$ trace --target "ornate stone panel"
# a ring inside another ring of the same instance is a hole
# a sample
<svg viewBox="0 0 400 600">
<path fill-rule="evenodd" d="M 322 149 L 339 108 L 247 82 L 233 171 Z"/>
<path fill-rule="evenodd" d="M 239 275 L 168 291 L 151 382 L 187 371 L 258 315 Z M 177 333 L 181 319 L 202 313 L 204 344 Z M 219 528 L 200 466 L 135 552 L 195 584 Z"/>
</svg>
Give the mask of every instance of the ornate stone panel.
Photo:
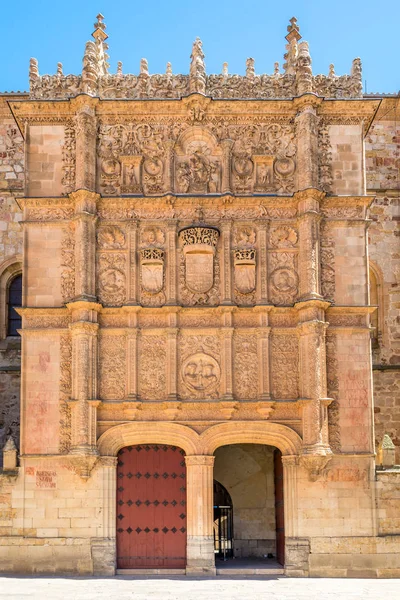
<svg viewBox="0 0 400 600">
<path fill-rule="evenodd" d="M 196 399 L 217 399 L 220 395 L 221 371 L 220 341 L 216 333 L 211 334 L 192 335 L 185 331 L 179 337 L 178 380 L 178 391 L 179 397 L 185 400 Z"/>
<path fill-rule="evenodd" d="M 68 302 L 74 298 L 75 294 L 75 229 L 73 224 L 69 222 L 63 229 L 61 248 L 61 292 L 64 302 Z"/>
<path fill-rule="evenodd" d="M 233 371 L 234 377 L 234 398 L 242 400 L 256 400 L 258 396 L 259 379 L 257 353 L 257 339 L 255 331 L 248 330 L 241 332 L 236 332 L 234 336 L 234 367 Z"/>
<path fill-rule="evenodd" d="M 60 337 L 60 432 L 59 451 L 63 454 L 69 452 L 71 445 L 71 410 L 69 402 L 71 396 L 72 374 L 72 344 L 70 334 L 62 334 Z"/>
<path fill-rule="evenodd" d="M 166 400 L 167 396 L 166 382 L 167 362 L 167 338 L 159 335 L 144 335 L 142 334 L 139 339 L 139 395 L 142 400 Z"/>
<path fill-rule="evenodd" d="M 326 300 L 334 302 L 335 296 L 335 242 L 332 233 L 333 224 L 325 221 L 321 225 L 320 230 L 321 234 L 320 239 L 321 280 L 321 294 Z"/>
<path fill-rule="evenodd" d="M 127 258 L 126 253 L 118 252 L 99 252 L 97 256 L 97 295 L 100 302 L 107 306 L 120 306 L 125 302 L 127 297 L 126 280 L 126 266 Z"/>
<path fill-rule="evenodd" d="M 298 292 L 297 253 L 286 251 L 281 252 L 269 252 L 269 271 L 270 275 L 269 282 L 269 296 L 272 302 L 277 305 L 291 305 L 297 300 Z"/>
<path fill-rule="evenodd" d="M 328 331 L 326 337 L 326 351 L 327 373 L 327 389 L 328 397 L 334 399 L 328 408 L 328 421 L 329 443 L 333 451 L 340 452 L 341 448 L 339 416 L 339 364 L 337 356 L 337 337 L 335 333 L 331 332 Z"/>
<path fill-rule="evenodd" d="M 127 352 L 126 337 L 123 332 L 117 335 L 110 332 L 106 334 L 103 330 L 100 335 L 99 340 L 99 362 L 100 398 L 103 400 L 121 400 L 125 398 L 126 394 L 126 373 L 127 369 L 126 358 Z"/>
<path fill-rule="evenodd" d="M 298 344 L 298 339 L 295 333 L 291 334 L 280 332 L 273 330 L 271 338 L 271 362 L 272 384 L 272 393 L 274 399 L 296 399 L 298 396 L 299 371 Z"/>
<path fill-rule="evenodd" d="M 182 303 L 189 306 L 198 305 L 215 305 L 219 303 L 220 287 L 220 257 L 216 249 L 220 232 L 215 228 L 197 226 L 185 228 L 179 234 L 181 247 L 180 252 L 179 278 L 180 296 Z"/>
</svg>

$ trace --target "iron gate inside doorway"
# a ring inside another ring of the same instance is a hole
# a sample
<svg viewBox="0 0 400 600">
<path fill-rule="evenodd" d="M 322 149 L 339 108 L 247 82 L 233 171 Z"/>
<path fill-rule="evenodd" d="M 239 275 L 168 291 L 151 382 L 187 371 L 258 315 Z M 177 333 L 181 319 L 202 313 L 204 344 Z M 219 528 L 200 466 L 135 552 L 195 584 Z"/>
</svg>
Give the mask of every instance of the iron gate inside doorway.
<svg viewBox="0 0 400 600">
<path fill-rule="evenodd" d="M 214 552 L 217 557 L 225 560 L 233 557 L 233 508 L 231 498 L 226 489 L 218 482 L 214 480 Z"/>
</svg>

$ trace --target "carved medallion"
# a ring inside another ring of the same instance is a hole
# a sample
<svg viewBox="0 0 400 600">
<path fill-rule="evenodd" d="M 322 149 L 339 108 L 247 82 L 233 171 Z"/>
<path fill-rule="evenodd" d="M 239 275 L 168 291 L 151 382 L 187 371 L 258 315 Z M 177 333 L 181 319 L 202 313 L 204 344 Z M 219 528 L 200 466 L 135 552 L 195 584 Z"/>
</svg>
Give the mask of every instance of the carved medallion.
<svg viewBox="0 0 400 600">
<path fill-rule="evenodd" d="M 295 170 L 295 163 L 293 159 L 286 157 L 282 157 L 284 158 L 279 158 L 275 160 L 274 166 L 274 170 L 277 175 L 283 177 L 287 177 L 292 176 Z"/>
<path fill-rule="evenodd" d="M 271 275 L 272 294 L 274 303 L 279 303 L 288 304 L 292 303 L 297 292 L 298 284 L 298 278 L 295 271 L 286 267 L 278 267 Z"/>
<path fill-rule="evenodd" d="M 209 393 L 216 388 L 220 380 L 220 367 L 217 361 L 211 356 L 203 352 L 199 352 L 187 358 L 182 367 L 182 377 L 184 382 L 188 388 L 197 393 L 201 393 L 205 392 Z"/>
<path fill-rule="evenodd" d="M 157 294 L 162 290 L 163 286 L 164 256 L 164 251 L 157 248 L 149 248 L 141 251 L 141 276 L 142 286 L 145 291 L 151 294 Z"/>
<path fill-rule="evenodd" d="M 214 280 L 214 255 L 219 233 L 218 229 L 203 227 L 189 227 L 180 231 L 180 238 L 183 246 L 183 250 L 185 258 L 185 283 L 190 290 L 196 293 L 206 293 L 212 288 Z"/>
<path fill-rule="evenodd" d="M 255 290 L 256 282 L 256 252 L 253 248 L 249 250 L 234 250 L 234 257 L 235 281 L 235 286 L 238 291 L 243 294 L 248 294 Z"/>
</svg>

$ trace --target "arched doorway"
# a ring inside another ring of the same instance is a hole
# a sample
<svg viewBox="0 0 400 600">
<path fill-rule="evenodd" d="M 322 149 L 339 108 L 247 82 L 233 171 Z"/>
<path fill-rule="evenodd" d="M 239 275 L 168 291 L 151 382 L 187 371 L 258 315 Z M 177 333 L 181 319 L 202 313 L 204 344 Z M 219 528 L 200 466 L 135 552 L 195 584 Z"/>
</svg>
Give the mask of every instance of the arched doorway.
<svg viewBox="0 0 400 600">
<path fill-rule="evenodd" d="M 215 546 L 216 557 L 263 561 L 274 559 L 284 565 L 285 546 L 283 487 L 283 469 L 281 452 L 272 446 L 260 444 L 240 443 L 218 447 L 215 452 L 214 475 L 214 537 L 216 529 L 216 514 L 217 496 L 228 508 L 227 513 L 232 519 L 230 527 L 227 518 L 220 545 Z M 224 542 L 229 550 L 223 556 L 221 552 Z"/>
<path fill-rule="evenodd" d="M 214 480 L 213 484 L 214 500 L 214 552 L 216 557 L 225 560 L 233 557 L 233 506 L 231 496 L 224 486 L 219 482 Z"/>
<path fill-rule="evenodd" d="M 184 568 L 186 564 L 186 477 L 185 452 L 175 446 L 155 444 L 142 444 L 122 448 L 118 453 L 117 474 L 117 569 L 154 568 Z"/>
</svg>

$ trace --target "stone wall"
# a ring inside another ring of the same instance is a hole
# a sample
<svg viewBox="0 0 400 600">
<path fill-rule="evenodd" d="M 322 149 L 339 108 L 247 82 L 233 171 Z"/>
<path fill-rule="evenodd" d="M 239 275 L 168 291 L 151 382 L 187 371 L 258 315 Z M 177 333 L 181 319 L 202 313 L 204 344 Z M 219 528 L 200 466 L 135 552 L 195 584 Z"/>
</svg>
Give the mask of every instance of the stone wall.
<svg viewBox="0 0 400 600">
<path fill-rule="evenodd" d="M 22 214 L 15 199 L 24 194 L 24 148 L 22 138 L 6 101 L 17 99 L 13 96 L 0 96 L 0 449 L 4 445 L 6 437 L 11 434 L 16 444 L 19 444 L 19 414 L 20 350 L 21 346 L 19 338 L 6 338 L 6 297 L 8 280 L 17 269 L 16 263 L 20 264 L 22 252 L 22 231 L 20 225 Z M 0 452 L 0 467 L 2 464 L 2 456 Z"/>
<path fill-rule="evenodd" d="M 400 201 L 399 197 L 400 183 L 400 102 L 398 98 L 384 98 L 366 138 L 366 168 L 368 193 L 376 197 L 370 209 L 370 217 L 372 221 L 369 231 L 369 255 L 371 264 L 377 283 L 376 297 L 379 308 L 375 323 L 378 331 L 373 349 L 373 362 L 375 366 L 373 373 L 375 416 L 375 430 L 376 446 L 382 439 L 384 434 L 388 432 L 396 447 L 396 462 L 400 465 L 400 280 Z"/>
</svg>

